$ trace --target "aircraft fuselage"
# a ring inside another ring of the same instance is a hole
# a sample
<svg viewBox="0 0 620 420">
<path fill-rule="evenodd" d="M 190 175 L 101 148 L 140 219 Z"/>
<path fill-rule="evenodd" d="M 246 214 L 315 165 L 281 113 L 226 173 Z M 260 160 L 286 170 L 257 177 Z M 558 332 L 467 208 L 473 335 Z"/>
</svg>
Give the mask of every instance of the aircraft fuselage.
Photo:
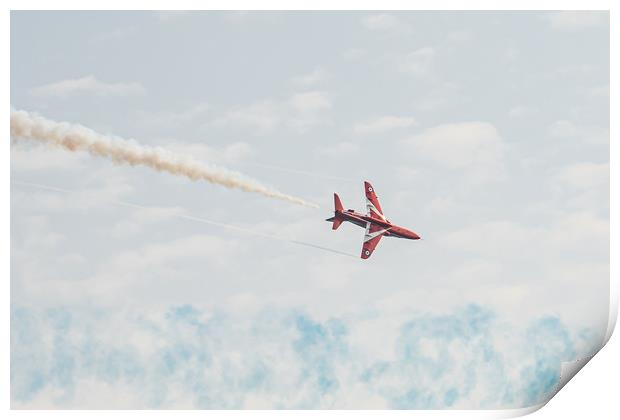
<svg viewBox="0 0 620 420">
<path fill-rule="evenodd" d="M 415 240 L 420 239 L 419 235 L 412 231 L 403 227 L 392 224 L 389 220 L 385 220 L 362 214 L 349 209 L 344 211 L 335 211 L 335 217 L 343 219 L 343 221 L 347 221 L 366 229 L 367 223 L 375 224 L 388 230 L 384 233 L 384 236 L 389 236 Z"/>
</svg>

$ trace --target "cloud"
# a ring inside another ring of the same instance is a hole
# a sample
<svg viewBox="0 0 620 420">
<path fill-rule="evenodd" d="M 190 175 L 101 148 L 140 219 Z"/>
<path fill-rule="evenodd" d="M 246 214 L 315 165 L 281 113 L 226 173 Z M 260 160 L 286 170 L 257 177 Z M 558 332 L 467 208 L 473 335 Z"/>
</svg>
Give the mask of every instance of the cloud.
<svg viewBox="0 0 620 420">
<path fill-rule="evenodd" d="M 328 94 L 326 92 L 316 91 L 309 91 L 311 92 L 306 92 L 294 94 L 290 99 L 291 106 L 297 111 L 303 114 L 308 114 L 328 110 L 332 108 L 332 104 Z"/>
<path fill-rule="evenodd" d="M 73 191 L 60 189 L 58 192 L 36 183 L 23 183 L 18 179 L 13 181 L 21 187 L 19 189 L 26 188 L 28 192 L 28 200 L 24 202 L 22 210 L 30 210 L 37 209 L 42 210 L 46 216 L 55 213 L 64 213 L 75 210 L 82 212 L 88 212 L 121 200 L 136 192 L 122 173 L 112 168 L 103 166 L 97 169 L 90 168 L 91 173 L 87 176 L 79 177 L 75 181 L 88 186 L 83 189 Z"/>
<path fill-rule="evenodd" d="M 510 258 L 522 259 L 532 256 L 518 251 L 535 238 L 540 239 L 542 231 L 528 226 L 523 226 L 512 221 L 504 220 L 495 221 L 491 220 L 457 229 L 444 234 L 439 238 L 443 247 L 447 249 L 464 249 L 469 256 L 483 257 L 487 260 L 503 260 Z M 510 238 L 509 242 L 505 238 Z"/>
<path fill-rule="evenodd" d="M 415 109 L 428 112 L 432 111 L 436 112 L 443 109 L 462 108 L 471 106 L 473 99 L 465 94 L 466 90 L 464 86 L 451 82 L 439 82 L 435 79 L 429 90 L 417 97 L 413 105 Z"/>
<path fill-rule="evenodd" d="M 83 169 L 87 164 L 87 157 L 84 155 L 67 153 L 62 150 L 48 147 L 44 145 L 36 144 L 24 144 L 20 142 L 15 142 L 11 147 L 11 154 L 10 158 L 12 171 L 22 172 L 37 171 L 49 171 L 48 176 L 51 171 L 59 171 L 68 169 L 77 170 Z"/>
<path fill-rule="evenodd" d="M 34 96 L 66 97 L 73 94 L 82 93 L 92 93 L 99 96 L 118 96 L 141 95 L 146 93 L 145 88 L 140 84 L 136 82 L 126 83 L 108 83 L 100 81 L 91 75 L 75 79 L 68 79 L 32 88 L 29 92 Z"/>
<path fill-rule="evenodd" d="M 449 168 L 458 169 L 473 169 L 483 167 L 488 168 L 497 166 L 501 163 L 503 156 L 503 147 L 502 140 L 497 130 L 492 124 L 484 122 L 466 122 L 462 123 L 444 124 L 427 129 L 423 132 L 404 141 L 404 145 L 410 150 L 412 155 L 433 163 Z"/>
<path fill-rule="evenodd" d="M 554 211 L 550 213 L 544 205 L 538 208 L 516 207 L 520 214 L 533 214 L 538 219 L 530 222 L 512 219 L 492 220 L 485 218 L 468 226 L 436 234 L 437 247 L 445 253 L 445 260 L 457 262 L 446 274 L 435 280 L 444 282 L 446 289 L 456 289 L 456 295 L 491 305 L 506 317 L 511 316 L 513 322 L 524 326 L 542 312 L 533 313 L 526 310 L 527 306 L 545 308 L 557 315 L 568 325 L 583 325 L 585 314 L 590 314 L 592 323 L 600 326 L 596 329 L 599 337 L 604 333 L 608 319 L 607 307 L 609 274 L 609 215 L 604 210 L 605 196 L 590 196 L 580 208 L 573 205 L 571 196 L 563 195 L 556 200 L 569 210 L 565 212 Z M 592 197 L 602 208 L 595 209 L 591 207 Z M 549 195 L 547 187 L 541 184 L 540 189 Z M 583 288 L 595 294 L 587 297 Z M 460 206 L 457 211 L 465 213 Z M 551 277 L 557 281 L 548 281 Z"/>
<path fill-rule="evenodd" d="M 530 116 L 535 113 L 536 109 L 529 106 L 523 105 L 518 105 L 513 107 L 509 110 L 508 115 L 511 118 L 523 118 L 529 116 Z"/>
<path fill-rule="evenodd" d="M 359 123 L 354 126 L 354 131 L 359 134 L 370 134 L 383 132 L 395 129 L 412 127 L 417 125 L 417 121 L 412 117 L 388 116 L 383 116 L 364 123 Z"/>
<path fill-rule="evenodd" d="M 156 307 L 164 302 L 184 302 L 192 296 L 199 296 L 214 286 L 215 279 L 208 273 L 227 273 L 231 278 L 238 274 L 238 270 L 229 266 L 240 255 L 247 255 L 248 245 L 238 238 L 213 235 L 191 233 L 184 236 L 160 241 L 154 240 L 146 245 L 121 249 L 112 255 L 104 252 L 99 256 L 100 260 L 91 264 L 90 269 L 83 273 L 78 284 L 62 279 L 63 272 L 71 272 L 72 267 L 58 268 L 59 278 L 46 276 L 57 298 L 69 302 L 97 302 L 108 305 L 151 305 Z M 163 226 L 160 222 L 173 219 L 183 211 L 179 208 L 148 209 L 145 213 L 136 212 L 116 223 L 112 223 L 101 229 L 101 233 L 113 234 L 118 244 L 122 244 L 136 236 L 152 237 L 154 226 Z M 28 294 L 30 300 L 46 300 L 40 291 L 34 291 Z M 210 268 L 201 275 L 196 276 L 196 270 L 203 270 L 206 266 Z M 135 301 L 135 296 L 140 296 L 139 302 Z M 91 250 L 84 251 L 92 256 Z"/>
<path fill-rule="evenodd" d="M 36 308 L 13 305 L 11 310 L 11 408 L 289 408 L 518 408 L 540 403 L 551 396 L 559 379 L 561 362 L 573 359 L 595 346 L 588 330 L 570 330 L 555 316 L 543 316 L 522 327 L 508 324 L 488 309 L 474 304 L 446 313 L 415 313 L 398 325 L 394 336 L 377 347 L 393 349 L 390 353 L 375 351 L 363 343 L 378 338 L 368 333 L 371 323 L 381 329 L 382 315 L 375 312 L 319 320 L 295 308 L 262 308 L 252 317 L 242 318 L 224 310 L 182 305 L 144 312 L 98 307 L 62 307 Z"/>
<path fill-rule="evenodd" d="M 329 73 L 321 68 L 315 68 L 312 72 L 295 77 L 290 81 L 294 84 L 304 87 L 308 87 L 313 86 L 319 84 L 323 82 L 329 78 Z"/>
<path fill-rule="evenodd" d="M 127 216 L 106 229 L 106 235 L 110 235 L 119 238 L 126 238 L 133 237 L 145 231 L 152 230 L 154 225 L 157 225 L 163 222 L 169 221 L 174 218 L 186 213 L 185 209 L 181 207 L 146 207 L 144 208 L 132 208 Z"/>
<path fill-rule="evenodd" d="M 580 163 L 573 164 L 561 169 L 557 174 L 555 179 L 571 187 L 579 189 L 589 189 L 607 185 L 610 180 L 610 170 L 609 163 L 580 162 Z"/>
<path fill-rule="evenodd" d="M 553 29 L 562 30 L 576 30 L 603 25 L 609 22 L 609 12 L 593 11 L 561 11 L 549 13 L 545 16 Z"/>
<path fill-rule="evenodd" d="M 393 361 L 377 363 L 366 371 L 364 378 L 375 386 L 378 392 L 388 400 L 390 407 L 401 409 L 440 408 L 526 407 L 539 403 L 551 395 L 560 375 L 558 367 L 563 360 L 575 357 L 573 343 L 562 323 L 556 317 L 541 318 L 516 336 L 510 336 L 494 329 L 498 327 L 494 314 L 479 306 L 471 305 L 456 313 L 444 316 L 421 316 L 404 324 L 397 342 L 397 356 Z"/>
<path fill-rule="evenodd" d="M 148 244 L 143 247 L 126 251 L 117 255 L 108 262 L 108 271 L 99 275 L 107 280 L 125 278 L 130 281 L 139 277 L 135 274 L 143 273 L 148 268 L 155 270 L 163 270 L 171 265 L 183 265 L 184 260 L 195 258 L 206 259 L 216 264 L 222 261 L 227 254 L 233 251 L 234 245 L 232 241 L 208 235 L 193 235 L 161 243 Z M 146 211 L 159 218 L 163 217 L 168 218 L 183 209 L 149 209 Z"/>
<path fill-rule="evenodd" d="M 243 107 L 241 107 L 224 112 L 222 115 L 217 117 L 208 124 L 219 125 L 239 125 L 246 126 L 261 130 L 269 130 L 273 129 L 281 123 L 282 117 L 278 104 L 273 101 L 266 100 Z"/>
<path fill-rule="evenodd" d="M 559 138 L 564 137 L 572 137 L 576 136 L 578 132 L 576 127 L 571 121 L 563 120 L 559 120 L 550 125 L 548 129 L 548 132 L 550 136 Z"/>
<path fill-rule="evenodd" d="M 558 120 L 550 125 L 547 130 L 549 136 L 561 139 L 571 139 L 578 138 L 589 143 L 604 144 L 609 143 L 609 131 L 607 127 L 587 126 L 578 125 L 569 120 Z"/>
<path fill-rule="evenodd" d="M 526 224 L 510 220 L 489 220 L 473 224 L 441 234 L 438 239 L 444 249 L 463 250 L 466 257 L 483 258 L 487 261 L 522 261 L 534 265 L 542 258 L 550 259 L 552 255 L 558 257 L 557 264 L 568 264 L 568 253 L 583 253 L 585 244 L 591 249 L 587 252 L 598 255 L 600 262 L 606 262 L 606 248 L 608 248 L 609 224 L 607 219 L 598 215 L 592 210 L 578 210 L 554 214 L 553 220 L 543 226 L 533 223 Z"/>
<path fill-rule="evenodd" d="M 180 142 L 166 143 L 165 147 L 170 150 L 176 153 L 180 153 L 193 156 L 202 160 L 223 164 L 232 164 L 247 160 L 247 159 L 255 154 L 253 148 L 249 143 L 240 141 L 230 143 L 223 147 L 217 148 L 200 143 L 182 143 Z"/>
<path fill-rule="evenodd" d="M 572 164 L 553 170 L 548 178 L 549 188 L 555 198 L 561 202 L 564 207 L 576 211 L 592 211 L 608 219 L 609 209 L 609 201 L 610 167 L 608 162 L 601 163 L 589 162 L 586 161 Z M 595 227 L 601 223 L 591 223 L 589 227 Z M 578 229 L 584 229 L 581 225 Z M 600 241 L 605 241 L 602 237 Z"/>
<path fill-rule="evenodd" d="M 309 127 L 326 123 L 325 113 L 332 108 L 332 102 L 329 93 L 324 91 L 306 91 L 295 93 L 283 100 L 267 100 L 225 111 L 206 125 L 225 126 L 243 126 L 264 131 L 270 131 L 282 127 L 303 130 Z"/>
<path fill-rule="evenodd" d="M 167 111 L 152 113 L 141 112 L 141 120 L 145 123 L 149 125 L 163 128 L 173 126 L 185 125 L 193 121 L 207 118 L 212 110 L 212 108 L 210 104 L 206 102 L 199 102 L 186 109 L 181 110 Z"/>
<path fill-rule="evenodd" d="M 428 74 L 432 70 L 436 55 L 436 50 L 432 47 L 424 47 L 405 54 L 399 55 L 394 57 L 396 68 L 402 72 L 409 73 L 414 75 L 421 76 Z"/>
</svg>

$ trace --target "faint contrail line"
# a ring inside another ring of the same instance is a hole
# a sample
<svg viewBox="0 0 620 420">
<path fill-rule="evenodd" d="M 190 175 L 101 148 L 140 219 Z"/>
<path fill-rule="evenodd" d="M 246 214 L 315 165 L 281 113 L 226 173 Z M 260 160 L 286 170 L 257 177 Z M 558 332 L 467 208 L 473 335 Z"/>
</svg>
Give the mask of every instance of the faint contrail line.
<svg viewBox="0 0 620 420">
<path fill-rule="evenodd" d="M 160 147 L 152 147 L 141 145 L 134 140 L 127 140 L 119 137 L 105 136 L 83 126 L 73 124 L 56 122 L 26 111 L 11 110 L 10 121 L 10 128 L 11 138 L 18 139 L 30 139 L 58 146 L 70 151 L 85 151 L 96 156 L 106 157 L 117 163 L 146 166 L 158 171 L 184 176 L 192 180 L 203 180 L 229 188 L 250 192 L 310 207 L 320 207 L 301 198 L 280 192 L 240 173 L 231 171 L 224 168 L 206 164 L 197 161 L 190 157 L 173 154 Z"/>
<path fill-rule="evenodd" d="M 303 246 L 310 247 L 357 259 L 358 257 L 352 254 L 322 246 L 281 236 L 261 232 L 246 228 L 228 224 L 185 214 L 174 214 L 171 216 L 181 219 L 203 223 L 252 235 L 270 239 L 282 241 Z M 75 194 L 81 191 L 69 190 L 41 184 L 19 181 L 11 181 L 12 184 L 41 189 L 56 192 L 67 194 Z M 154 208 L 129 202 L 117 200 L 114 200 L 109 203 L 116 205 L 126 207 L 150 210 Z"/>
</svg>

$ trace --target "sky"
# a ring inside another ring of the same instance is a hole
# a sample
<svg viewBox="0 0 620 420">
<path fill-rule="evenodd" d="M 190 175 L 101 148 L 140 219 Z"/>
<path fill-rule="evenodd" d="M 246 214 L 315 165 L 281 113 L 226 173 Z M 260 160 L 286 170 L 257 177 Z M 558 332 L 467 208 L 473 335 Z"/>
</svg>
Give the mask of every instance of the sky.
<svg viewBox="0 0 620 420">
<path fill-rule="evenodd" d="M 599 347 L 607 328 L 609 293 L 609 14 L 599 12 L 20 12 L 11 12 L 11 107 L 65 121 L 239 171 L 281 191 L 321 205 L 319 210 L 138 167 L 124 166 L 81 152 L 73 153 L 33 141 L 11 138 L 11 407 L 26 408 L 520 408 L 547 401 L 560 381 L 561 363 L 587 355 Z M 364 210 L 363 180 L 372 182 L 387 218 L 422 235 L 423 241 L 384 238 L 368 261 L 359 259 L 364 230 L 347 223 L 334 232 L 324 220 L 333 214 L 333 192 L 338 192 L 346 209 Z M 233 229 L 189 219 L 200 218 L 245 229 Z M 305 247 L 290 240 L 328 248 Z"/>
</svg>

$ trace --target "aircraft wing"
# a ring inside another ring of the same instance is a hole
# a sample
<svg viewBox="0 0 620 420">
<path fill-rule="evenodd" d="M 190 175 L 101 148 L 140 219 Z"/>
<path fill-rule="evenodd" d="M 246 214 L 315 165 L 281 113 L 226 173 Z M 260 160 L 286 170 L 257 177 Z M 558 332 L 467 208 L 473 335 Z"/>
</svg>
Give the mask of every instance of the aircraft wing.
<svg viewBox="0 0 620 420">
<path fill-rule="evenodd" d="M 386 220 L 375 192 L 373 187 L 369 182 L 365 181 L 364 186 L 365 184 L 365 191 L 368 215 L 374 217 L 379 218 L 383 220 Z"/>
<path fill-rule="evenodd" d="M 361 259 L 368 259 L 372 254 L 374 250 L 378 244 L 381 238 L 388 230 L 383 227 L 373 223 L 367 223 L 366 227 L 366 231 L 362 248 Z"/>
</svg>

